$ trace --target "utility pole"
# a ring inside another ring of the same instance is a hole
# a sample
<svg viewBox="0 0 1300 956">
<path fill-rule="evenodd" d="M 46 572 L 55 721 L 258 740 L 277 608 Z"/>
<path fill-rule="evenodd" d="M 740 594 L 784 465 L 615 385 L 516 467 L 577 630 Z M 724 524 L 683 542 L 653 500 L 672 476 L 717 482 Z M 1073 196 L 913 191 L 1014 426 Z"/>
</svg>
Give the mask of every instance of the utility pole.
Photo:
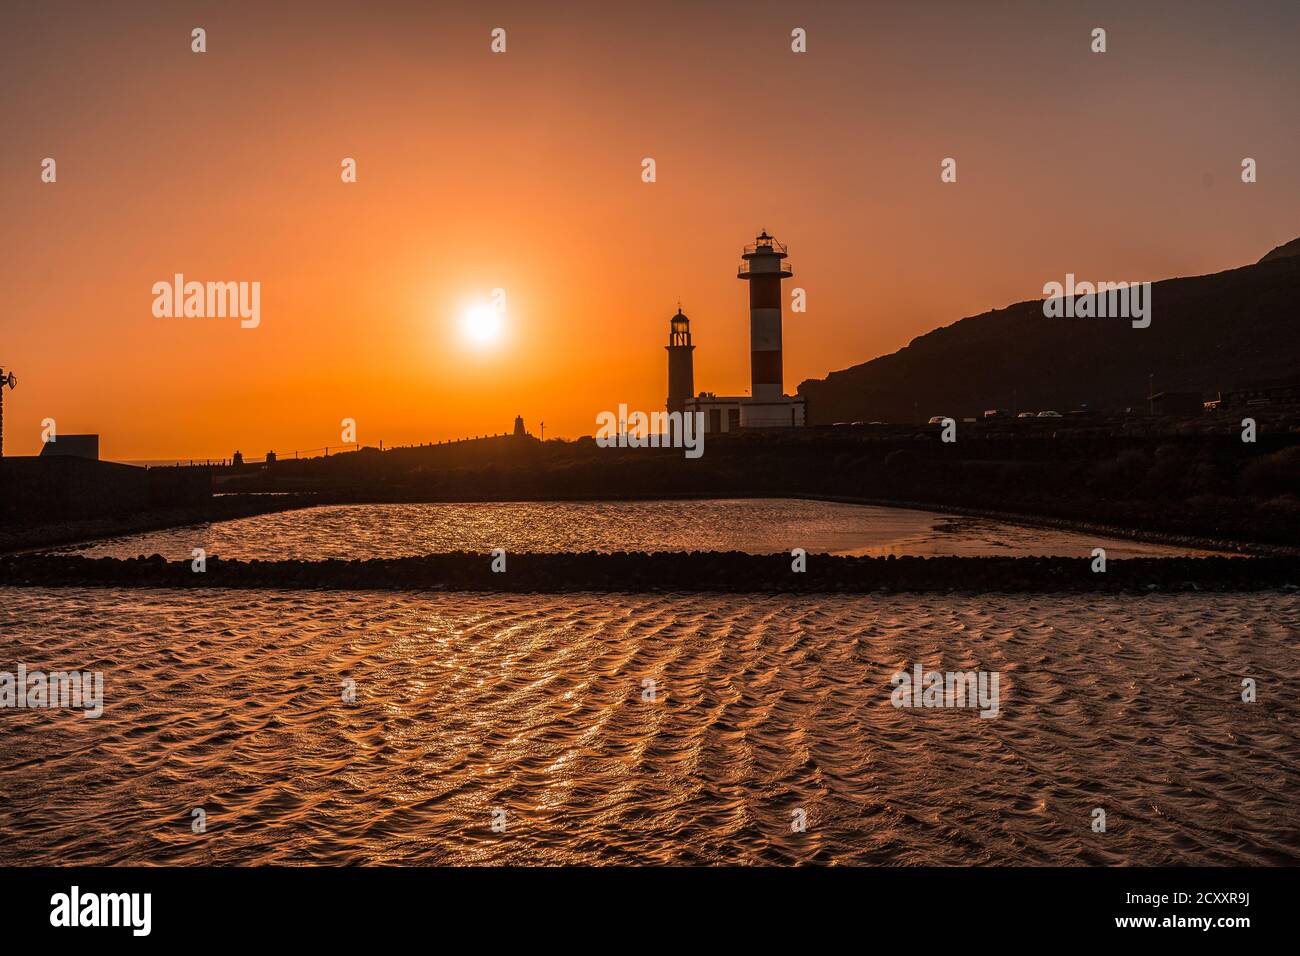
<svg viewBox="0 0 1300 956">
<path fill-rule="evenodd" d="M 541 437 L 540 440 L 544 441 L 545 424 L 543 420 L 540 424 Z"/>
<path fill-rule="evenodd" d="M 6 376 L 0 367 L 0 458 L 3 458 L 3 398 L 4 390 L 6 386 L 11 390 L 16 387 L 16 378 L 11 370 Z"/>
</svg>

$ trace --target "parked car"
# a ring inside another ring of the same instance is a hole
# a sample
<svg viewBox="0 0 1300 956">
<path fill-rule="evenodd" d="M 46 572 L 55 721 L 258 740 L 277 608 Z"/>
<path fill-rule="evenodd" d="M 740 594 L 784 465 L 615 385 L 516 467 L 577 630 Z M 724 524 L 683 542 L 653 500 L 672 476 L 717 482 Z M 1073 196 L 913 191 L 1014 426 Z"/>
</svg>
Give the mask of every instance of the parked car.
<svg viewBox="0 0 1300 956">
<path fill-rule="evenodd" d="M 983 418 L 986 420 L 994 419 L 1011 418 L 1012 416 L 1011 411 L 1004 409 L 991 409 L 983 412 Z"/>
<path fill-rule="evenodd" d="M 1034 412 L 1023 412 L 1015 416 L 1019 419 L 1032 419 L 1036 417 Z"/>
<path fill-rule="evenodd" d="M 928 425 L 943 425 L 947 417 L 948 416 L 932 416 L 928 421 Z"/>
<path fill-rule="evenodd" d="M 1059 412 L 1048 410 L 1038 412 L 1036 417 L 1041 418 L 1062 418 L 1063 416 Z"/>
</svg>

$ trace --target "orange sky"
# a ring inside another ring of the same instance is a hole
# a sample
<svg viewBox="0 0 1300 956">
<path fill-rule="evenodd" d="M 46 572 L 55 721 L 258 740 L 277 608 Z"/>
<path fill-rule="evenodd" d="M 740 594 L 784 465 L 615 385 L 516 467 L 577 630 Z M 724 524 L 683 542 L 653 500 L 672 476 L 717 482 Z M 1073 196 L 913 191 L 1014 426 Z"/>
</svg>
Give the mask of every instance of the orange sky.
<svg viewBox="0 0 1300 956">
<path fill-rule="evenodd" d="M 1300 233 L 1299 15 L 1295 4 L 1127 3 L 918 3 L 905 10 L 851 3 L 588 4 L 466 4 L 458 14 L 428 3 L 5 4 L 0 20 L 5 136 L 0 166 L 4 234 L 0 361 L 20 382 L 4 399 L 5 452 L 35 455 L 46 416 L 64 433 L 99 432 L 102 456 L 119 460 L 264 454 L 339 444 L 341 418 L 356 418 L 361 442 L 399 444 L 508 430 L 517 412 L 552 435 L 590 434 L 601 409 L 663 407 L 668 320 L 680 295 L 696 336 L 696 389 L 736 394 L 748 387 L 747 287 L 734 276 L 741 248 L 763 226 L 787 244 L 809 311 L 785 319 L 785 387 L 896 349 L 938 324 L 1031 297 L 1065 274 L 1128 281 L 1203 273 L 1250 262 Z M 245 331 L 235 319 L 154 318 L 151 286 L 179 271 L 189 279 L 262 282 L 261 327 Z M 475 350 L 462 339 L 460 314 L 499 286 L 508 292 L 507 336 L 498 348 Z M 1241 157 L 1259 161 L 1259 183 L 1239 182 Z M 1092 27 L 1108 29 L 1108 53 L 1088 52 Z M 942 157 L 958 159 L 958 183 L 939 183 Z M 340 182 L 342 157 L 357 158 L 359 183 Z M 807 29 L 808 53 L 790 53 L 789 31 Z M 192 27 L 208 30 L 208 53 L 190 52 Z M 507 53 L 489 52 L 491 28 L 507 29 Z M 58 183 L 40 183 L 40 161 L 57 159 Z M 640 181 L 644 156 L 657 160 L 657 183 Z"/>
</svg>

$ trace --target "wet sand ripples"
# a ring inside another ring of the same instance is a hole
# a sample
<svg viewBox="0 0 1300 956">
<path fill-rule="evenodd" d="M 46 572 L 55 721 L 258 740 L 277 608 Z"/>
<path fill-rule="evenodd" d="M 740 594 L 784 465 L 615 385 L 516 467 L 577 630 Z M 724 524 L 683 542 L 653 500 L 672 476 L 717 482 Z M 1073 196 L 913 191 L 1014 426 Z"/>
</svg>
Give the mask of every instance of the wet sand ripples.
<svg viewBox="0 0 1300 956">
<path fill-rule="evenodd" d="M 0 863 L 470 863 L 1275 864 L 1300 862 L 1300 707 L 1295 699 L 1300 598 L 1293 595 L 780 597 L 753 595 L 533 595 L 0 589 L 0 668 L 97 669 L 105 673 L 105 715 L 94 721 L 72 711 L 0 710 Z M 931 669 L 1000 671 L 1001 715 L 982 720 L 974 710 L 901 710 L 890 705 L 890 676 L 918 661 Z M 1240 702 L 1245 675 L 1259 681 L 1259 703 Z M 206 810 L 207 833 L 191 833 L 191 809 Z M 1095 806 L 1107 810 L 1107 833 L 1090 830 Z M 356 681 L 357 704 L 341 701 L 344 678 Z M 794 810 L 806 812 L 807 831 L 792 831 Z M 505 833 L 492 831 L 493 811 L 505 810 Z"/>
</svg>

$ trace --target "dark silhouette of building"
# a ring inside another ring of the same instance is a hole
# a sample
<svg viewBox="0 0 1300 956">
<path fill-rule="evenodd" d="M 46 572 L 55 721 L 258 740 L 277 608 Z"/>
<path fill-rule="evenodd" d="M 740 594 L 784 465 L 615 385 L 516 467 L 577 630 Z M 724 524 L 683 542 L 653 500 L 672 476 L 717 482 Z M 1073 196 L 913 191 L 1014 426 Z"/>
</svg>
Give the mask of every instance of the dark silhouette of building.
<svg viewBox="0 0 1300 956">
<path fill-rule="evenodd" d="M 40 457 L 49 457 L 56 456 L 75 457 L 98 460 L 99 456 L 99 436 L 95 434 L 64 434 L 55 436 L 44 443 L 40 452 Z"/>
<path fill-rule="evenodd" d="M 232 460 L 232 466 L 238 467 L 243 465 L 244 461 L 242 452 L 235 450 Z"/>
<path fill-rule="evenodd" d="M 273 451 L 267 451 L 265 458 L 265 464 L 270 465 L 275 463 L 277 459 L 276 453 Z"/>
<path fill-rule="evenodd" d="M 666 348 L 669 354 L 668 363 L 668 393 L 666 406 L 669 413 L 685 411 L 685 402 L 694 395 L 693 356 L 694 347 L 691 340 L 689 320 L 682 312 L 680 306 L 670 321 L 670 340 Z"/>
<path fill-rule="evenodd" d="M 513 434 L 516 436 L 524 436 L 527 434 L 522 416 L 518 414 L 515 420 Z"/>
</svg>

